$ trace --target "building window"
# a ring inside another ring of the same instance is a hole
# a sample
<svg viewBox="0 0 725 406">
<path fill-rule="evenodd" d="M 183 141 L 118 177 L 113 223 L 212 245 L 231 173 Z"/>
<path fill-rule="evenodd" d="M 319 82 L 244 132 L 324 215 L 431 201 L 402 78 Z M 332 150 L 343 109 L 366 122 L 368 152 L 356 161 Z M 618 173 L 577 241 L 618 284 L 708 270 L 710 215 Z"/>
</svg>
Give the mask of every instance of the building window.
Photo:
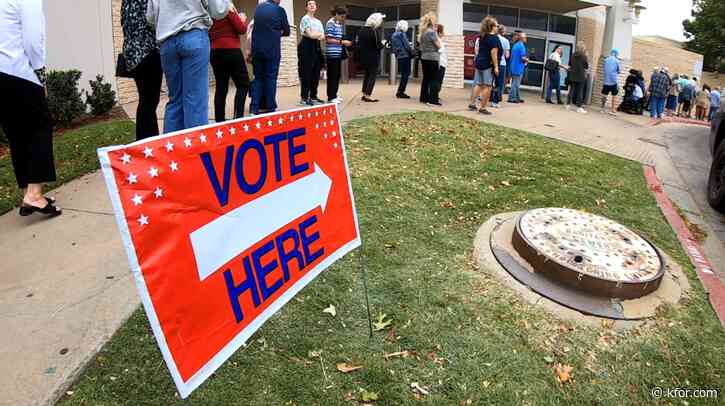
<svg viewBox="0 0 725 406">
<path fill-rule="evenodd" d="M 548 14 L 542 12 L 520 9 L 520 22 L 519 26 L 523 29 L 527 29 L 543 31 L 547 31 L 548 25 Z"/>
<path fill-rule="evenodd" d="M 522 84 L 526 86 L 541 87 L 543 80 L 543 65 L 535 64 L 529 64 L 526 69 L 524 77 L 522 79 Z"/>
<path fill-rule="evenodd" d="M 530 61 L 543 63 L 546 59 L 546 40 L 541 38 L 537 38 L 529 36 L 527 44 L 526 44 L 529 54 Z"/>
<path fill-rule="evenodd" d="M 476 4 L 463 3 L 463 21 L 473 23 L 479 23 L 485 18 L 488 13 L 488 6 Z"/>
<path fill-rule="evenodd" d="M 576 35 L 576 18 L 560 15 L 552 14 L 550 22 L 550 31 L 552 32 L 570 35 Z"/>
<path fill-rule="evenodd" d="M 499 24 L 502 24 L 508 27 L 518 27 L 518 9 L 514 8 L 495 6 L 490 6 L 489 14 L 493 16 L 497 20 Z"/>
<path fill-rule="evenodd" d="M 420 15 L 421 7 L 420 2 L 415 4 L 411 4 L 401 5 L 399 9 L 399 18 L 403 20 L 413 20 L 420 19 Z"/>
<path fill-rule="evenodd" d="M 353 20 L 362 21 L 366 21 L 369 16 L 374 12 L 373 8 L 357 6 L 353 5 L 347 5 L 346 7 L 348 12 L 347 17 L 348 19 Z"/>
</svg>

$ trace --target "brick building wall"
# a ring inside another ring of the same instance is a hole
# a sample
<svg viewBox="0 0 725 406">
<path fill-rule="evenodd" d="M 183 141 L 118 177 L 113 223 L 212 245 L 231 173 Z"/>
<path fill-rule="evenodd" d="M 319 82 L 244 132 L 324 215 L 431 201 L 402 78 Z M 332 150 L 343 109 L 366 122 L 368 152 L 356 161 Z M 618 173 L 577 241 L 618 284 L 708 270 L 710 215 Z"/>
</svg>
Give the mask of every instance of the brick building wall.
<svg viewBox="0 0 725 406">
<path fill-rule="evenodd" d="M 633 40 L 633 46 L 632 50 L 633 60 L 632 64 L 635 69 L 642 70 L 646 75 L 655 67 L 668 67 L 670 72 L 673 73 L 701 76 L 701 72 L 694 72 L 696 65 L 702 66 L 703 56 L 699 54 L 683 49 L 681 43 L 664 38 L 656 37 L 635 37 Z"/>
<path fill-rule="evenodd" d="M 432 11 L 437 14 L 439 9 L 438 7 L 439 5 L 439 0 L 422 0 L 421 3 L 421 17 L 427 13 L 431 11 Z"/>
<path fill-rule="evenodd" d="M 446 35 L 444 40 L 448 54 L 448 65 L 443 83 L 443 87 L 448 88 L 464 88 L 464 36 L 460 35 Z"/>
</svg>

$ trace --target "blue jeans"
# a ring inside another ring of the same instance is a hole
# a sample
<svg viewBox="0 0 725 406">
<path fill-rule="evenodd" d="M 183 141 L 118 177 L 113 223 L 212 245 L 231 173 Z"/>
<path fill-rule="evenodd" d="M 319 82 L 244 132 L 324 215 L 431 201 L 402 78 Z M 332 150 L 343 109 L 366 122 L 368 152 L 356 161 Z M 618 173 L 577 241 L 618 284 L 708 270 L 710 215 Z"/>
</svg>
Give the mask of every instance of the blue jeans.
<svg viewBox="0 0 725 406">
<path fill-rule="evenodd" d="M 279 69 L 281 58 L 279 55 L 273 56 L 264 55 L 260 53 L 252 56 L 254 80 L 251 84 L 251 94 L 250 113 L 259 114 L 261 108 L 267 112 L 272 112 L 277 109 L 276 96 L 277 84 Z"/>
<path fill-rule="evenodd" d="M 397 92 L 399 94 L 405 94 L 407 86 L 411 72 L 411 62 L 410 58 L 400 58 L 397 60 L 398 64 L 398 68 L 401 76 L 400 81 Z"/>
<path fill-rule="evenodd" d="M 719 106 L 710 106 L 708 117 L 708 121 L 712 121 L 719 110 Z"/>
<path fill-rule="evenodd" d="M 517 76 L 512 74 L 511 79 L 511 87 L 509 97 L 509 102 L 517 102 L 521 101 L 520 94 L 520 88 L 522 80 L 522 75 Z"/>
<path fill-rule="evenodd" d="M 665 97 L 661 97 L 651 96 L 650 104 L 650 108 L 651 118 L 661 118 L 664 111 L 665 103 Z"/>
<path fill-rule="evenodd" d="M 561 80 L 560 75 L 560 71 L 558 70 L 549 72 L 549 84 L 547 88 L 546 96 L 546 100 L 550 101 L 552 96 L 552 92 L 555 88 L 556 91 L 557 101 L 561 101 L 561 95 L 560 82 Z"/>
<path fill-rule="evenodd" d="M 499 103 L 503 101 L 503 96 L 505 91 L 505 87 L 507 70 L 507 65 L 502 65 L 504 66 L 499 66 L 499 74 L 496 78 L 496 86 L 492 102 Z"/>
<path fill-rule="evenodd" d="M 169 100 L 166 106 L 163 131 L 167 133 L 209 124 L 209 83 L 208 70 L 210 54 L 210 42 L 207 30 L 194 29 L 181 32 L 164 41 L 160 47 L 161 62 L 167 84 L 169 95 Z"/>
</svg>

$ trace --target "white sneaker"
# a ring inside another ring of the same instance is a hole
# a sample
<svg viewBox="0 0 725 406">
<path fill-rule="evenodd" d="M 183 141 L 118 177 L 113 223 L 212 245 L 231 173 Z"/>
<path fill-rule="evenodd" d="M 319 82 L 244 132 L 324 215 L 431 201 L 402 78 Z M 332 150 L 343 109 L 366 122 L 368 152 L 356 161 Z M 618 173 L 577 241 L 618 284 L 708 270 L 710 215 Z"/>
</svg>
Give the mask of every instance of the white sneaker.
<svg viewBox="0 0 725 406">
<path fill-rule="evenodd" d="M 497 108 L 498 110 L 499 106 L 497 103 L 491 103 L 491 107 L 493 108 Z"/>
<path fill-rule="evenodd" d="M 586 114 L 587 112 L 587 111 L 580 107 L 576 110 L 577 112 L 578 113 Z"/>
<path fill-rule="evenodd" d="M 336 98 L 331 101 L 332 103 L 336 103 L 338 104 L 343 103 L 343 98 L 339 97 Z"/>
<path fill-rule="evenodd" d="M 567 104 L 565 107 L 566 110 L 569 111 L 571 110 L 571 105 Z"/>
</svg>

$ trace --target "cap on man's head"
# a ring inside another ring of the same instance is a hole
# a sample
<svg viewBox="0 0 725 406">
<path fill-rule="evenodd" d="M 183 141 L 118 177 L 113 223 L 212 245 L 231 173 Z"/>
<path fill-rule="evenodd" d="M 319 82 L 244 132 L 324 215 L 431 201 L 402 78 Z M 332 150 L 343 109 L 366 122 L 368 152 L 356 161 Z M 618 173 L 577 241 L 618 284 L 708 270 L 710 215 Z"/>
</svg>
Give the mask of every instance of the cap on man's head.
<svg viewBox="0 0 725 406">
<path fill-rule="evenodd" d="M 616 48 L 612 48 L 611 51 L 611 55 L 617 57 L 619 57 L 619 53 L 620 53 L 618 49 Z"/>
</svg>

